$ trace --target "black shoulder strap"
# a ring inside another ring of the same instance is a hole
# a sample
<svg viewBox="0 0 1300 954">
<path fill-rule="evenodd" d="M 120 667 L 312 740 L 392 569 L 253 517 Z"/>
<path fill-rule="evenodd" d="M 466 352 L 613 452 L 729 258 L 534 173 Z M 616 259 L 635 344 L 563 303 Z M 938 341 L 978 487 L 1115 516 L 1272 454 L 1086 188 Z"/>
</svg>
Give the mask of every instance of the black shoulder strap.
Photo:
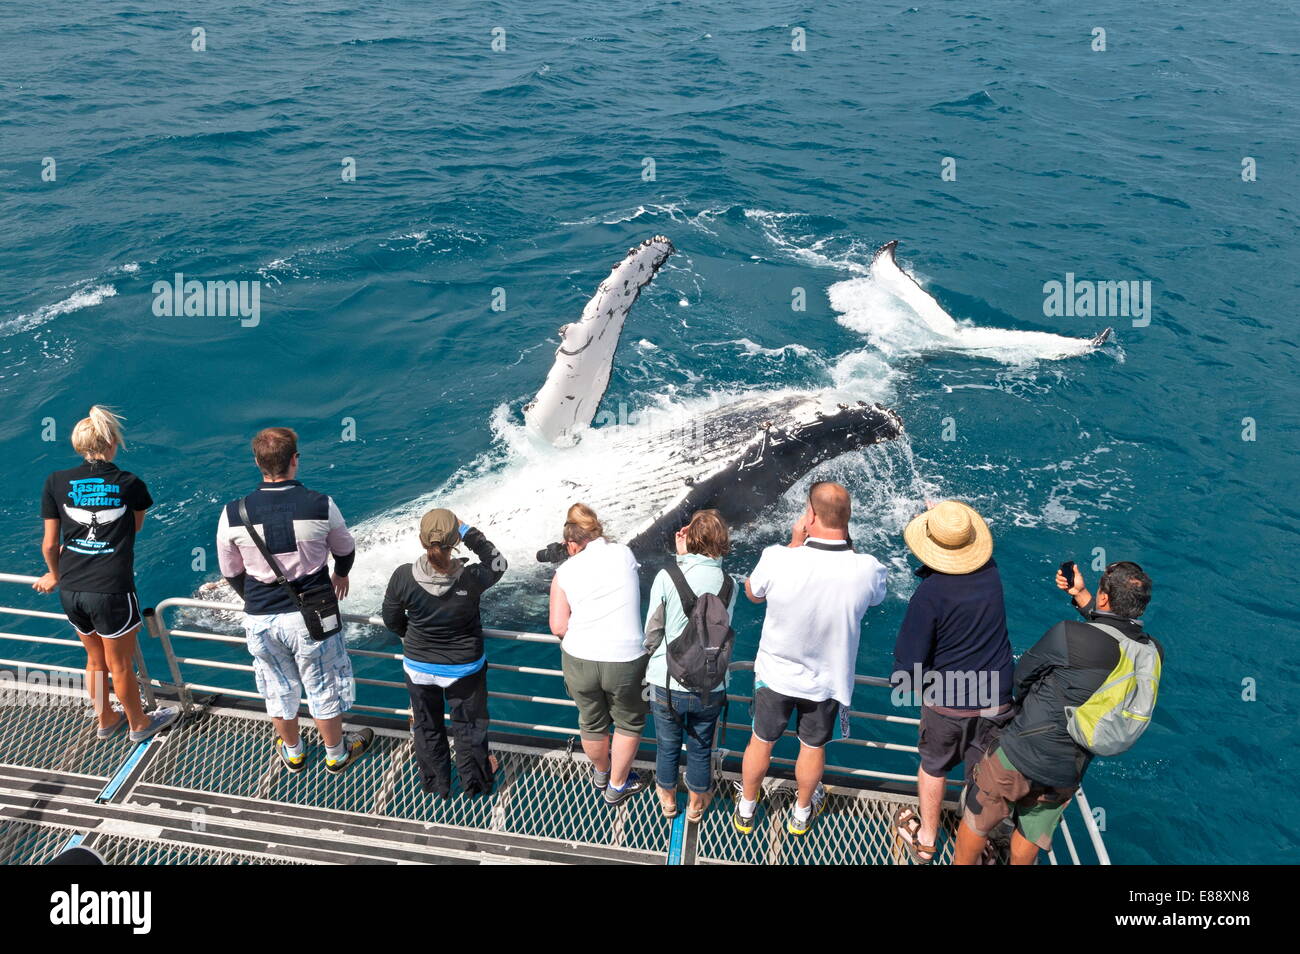
<svg viewBox="0 0 1300 954">
<path fill-rule="evenodd" d="M 723 584 L 717 595 L 725 607 L 730 604 L 731 597 L 734 586 L 734 582 L 731 575 L 723 571 L 724 580 Z"/>
<path fill-rule="evenodd" d="M 675 559 L 666 564 L 665 569 L 675 586 L 681 602 L 684 614 L 689 617 L 696 601 L 696 596 L 686 580 Z"/>
<path fill-rule="evenodd" d="M 248 514 L 246 506 L 246 499 L 241 498 L 238 505 L 238 512 L 242 523 L 253 541 L 276 575 L 276 583 L 286 589 L 296 604 L 301 606 L 301 597 L 288 580 L 282 568 L 254 526 Z"/>
</svg>

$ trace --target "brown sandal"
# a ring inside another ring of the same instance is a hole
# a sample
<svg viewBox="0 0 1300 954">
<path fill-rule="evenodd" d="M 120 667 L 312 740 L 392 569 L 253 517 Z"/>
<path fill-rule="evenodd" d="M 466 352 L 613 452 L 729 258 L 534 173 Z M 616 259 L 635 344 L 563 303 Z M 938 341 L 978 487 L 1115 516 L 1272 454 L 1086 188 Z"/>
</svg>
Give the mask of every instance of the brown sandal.
<svg viewBox="0 0 1300 954">
<path fill-rule="evenodd" d="M 671 819 L 676 817 L 679 811 L 677 803 L 676 792 L 670 792 L 656 785 L 656 790 L 659 800 L 661 810 L 665 818 Z"/>
<path fill-rule="evenodd" d="M 937 846 L 920 844 L 918 838 L 919 831 L 921 827 L 921 818 L 911 806 L 903 806 L 894 813 L 894 838 L 897 845 L 905 850 L 915 864 L 928 865 L 933 861 L 937 853 Z M 929 857 L 923 857 L 924 853 Z"/>
<path fill-rule="evenodd" d="M 686 814 L 687 821 L 695 824 L 699 824 L 712 801 L 712 794 L 710 792 L 704 796 L 701 804 L 697 807 L 688 806 Z"/>
</svg>

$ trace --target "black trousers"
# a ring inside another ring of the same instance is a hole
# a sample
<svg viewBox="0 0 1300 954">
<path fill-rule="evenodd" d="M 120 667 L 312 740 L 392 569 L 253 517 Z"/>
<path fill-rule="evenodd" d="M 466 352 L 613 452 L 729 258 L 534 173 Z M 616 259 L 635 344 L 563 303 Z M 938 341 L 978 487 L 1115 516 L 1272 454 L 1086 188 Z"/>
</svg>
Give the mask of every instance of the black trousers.
<svg viewBox="0 0 1300 954">
<path fill-rule="evenodd" d="M 489 761 L 488 737 L 489 723 L 486 666 L 478 672 L 467 676 L 445 688 L 433 685 L 415 685 L 407 675 L 406 682 L 412 703 L 414 748 L 425 792 L 449 797 L 451 792 L 450 755 L 443 707 L 451 708 L 451 733 L 456 742 L 456 760 L 462 788 L 466 794 L 486 793 L 492 789 L 493 774 Z"/>
</svg>

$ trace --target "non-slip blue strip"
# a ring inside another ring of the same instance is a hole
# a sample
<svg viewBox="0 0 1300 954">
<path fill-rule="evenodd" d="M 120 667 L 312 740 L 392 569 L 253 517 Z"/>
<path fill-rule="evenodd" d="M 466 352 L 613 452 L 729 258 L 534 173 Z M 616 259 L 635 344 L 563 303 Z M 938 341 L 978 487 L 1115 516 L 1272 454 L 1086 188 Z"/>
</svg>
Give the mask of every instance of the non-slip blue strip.
<svg viewBox="0 0 1300 954">
<path fill-rule="evenodd" d="M 685 825 L 685 816 L 682 812 L 672 820 L 669 848 L 666 865 L 681 865 L 682 861 Z"/>
<path fill-rule="evenodd" d="M 64 847 L 62 851 L 67 851 L 80 845 L 87 834 L 83 832 L 79 832 L 71 835 Z"/>
<path fill-rule="evenodd" d="M 120 788 L 131 771 L 139 762 L 153 740 L 152 736 L 149 740 L 138 743 L 134 751 L 119 769 L 98 796 L 96 800 L 100 802 L 107 801 L 113 797 Z"/>
</svg>

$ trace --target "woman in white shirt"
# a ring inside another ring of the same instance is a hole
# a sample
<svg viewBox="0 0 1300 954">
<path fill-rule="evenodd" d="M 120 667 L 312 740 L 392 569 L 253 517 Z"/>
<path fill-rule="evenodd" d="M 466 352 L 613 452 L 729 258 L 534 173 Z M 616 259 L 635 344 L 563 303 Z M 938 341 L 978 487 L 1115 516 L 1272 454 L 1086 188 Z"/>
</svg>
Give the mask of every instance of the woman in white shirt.
<svg viewBox="0 0 1300 954">
<path fill-rule="evenodd" d="M 641 626 L 638 564 L 629 547 L 607 540 L 595 512 L 579 502 L 570 507 L 564 527 L 564 541 L 570 557 L 557 569 L 550 588 L 550 631 L 562 639 L 562 667 L 568 693 L 577 704 L 583 749 L 595 768 L 593 782 L 609 804 L 615 805 L 644 788 L 646 783 L 631 769 L 649 711 L 644 686 L 647 658 Z"/>
</svg>

